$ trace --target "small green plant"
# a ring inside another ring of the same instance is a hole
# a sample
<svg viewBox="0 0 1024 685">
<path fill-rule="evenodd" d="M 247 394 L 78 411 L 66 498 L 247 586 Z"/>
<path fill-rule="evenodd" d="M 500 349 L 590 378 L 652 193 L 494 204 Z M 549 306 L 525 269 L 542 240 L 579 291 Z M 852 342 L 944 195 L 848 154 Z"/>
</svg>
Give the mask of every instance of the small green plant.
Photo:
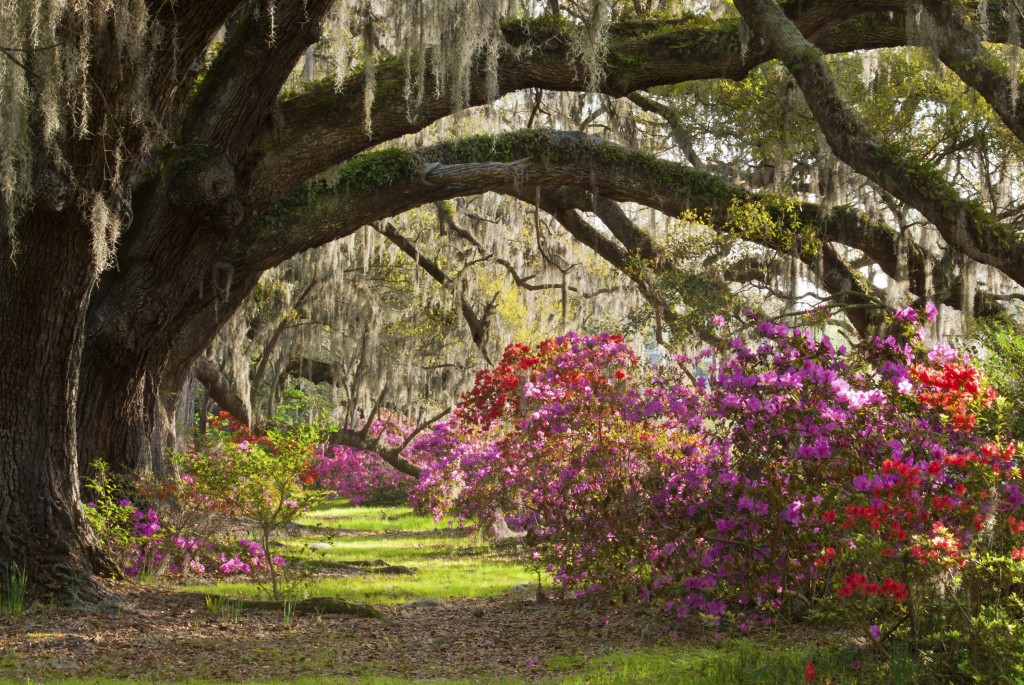
<svg viewBox="0 0 1024 685">
<path fill-rule="evenodd" d="M 194 477 L 193 491 L 207 497 L 218 509 L 249 522 L 256 541 L 239 541 L 250 553 L 251 563 L 237 563 L 235 568 L 245 568 L 258 583 L 266 583 L 267 592 L 273 600 L 280 600 L 288 579 L 284 574 L 285 558 L 271 554 L 271 544 L 284 528 L 293 522 L 318 495 L 304 488 L 302 478 L 308 469 L 320 435 L 314 428 L 298 428 L 286 434 L 270 431 L 267 435 L 256 436 L 224 419 L 222 423 L 229 429 L 220 440 L 202 452 L 190 452 L 180 457 L 183 468 Z"/>
<path fill-rule="evenodd" d="M 228 602 L 227 598 L 221 595 L 207 595 L 205 598 L 206 607 L 211 617 L 216 618 L 220 616 Z"/>
<path fill-rule="evenodd" d="M 28 578 L 26 570 L 19 567 L 16 563 L 12 563 L 7 570 L 0 585 L 0 611 L 6 616 L 12 617 L 20 615 L 23 610 L 26 596 Z"/>
<path fill-rule="evenodd" d="M 292 622 L 297 602 L 294 598 L 289 598 L 284 601 L 283 606 L 283 624 L 288 628 L 292 628 Z"/>
<path fill-rule="evenodd" d="M 105 462 L 98 460 L 91 464 L 96 476 L 86 481 L 87 486 L 95 498 L 93 502 L 89 502 L 83 510 L 90 525 L 108 551 L 117 558 L 126 560 L 132 547 L 132 531 L 134 523 L 132 516 L 135 510 L 130 501 L 122 497 L 121 488 L 111 475 Z"/>
<path fill-rule="evenodd" d="M 228 604 L 226 608 L 226 612 L 231 622 L 236 623 L 240 620 L 245 602 L 241 599 L 236 599 Z"/>
</svg>

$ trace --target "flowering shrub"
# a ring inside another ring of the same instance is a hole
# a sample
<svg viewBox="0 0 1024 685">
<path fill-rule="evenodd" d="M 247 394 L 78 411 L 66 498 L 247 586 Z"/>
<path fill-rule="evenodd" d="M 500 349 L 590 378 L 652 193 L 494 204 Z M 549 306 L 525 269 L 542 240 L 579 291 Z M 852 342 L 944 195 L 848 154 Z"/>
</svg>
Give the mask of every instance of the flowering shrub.
<svg viewBox="0 0 1024 685">
<path fill-rule="evenodd" d="M 152 509 L 140 510 L 128 499 L 119 494 L 122 490 L 111 477 L 104 462 L 95 462 L 93 466 L 97 476 L 87 483 L 96 499 L 87 503 L 84 510 L 87 519 L 109 555 L 118 562 L 128 576 L 155 575 L 173 562 L 163 551 L 167 541 L 166 532 L 162 532 L 159 517 Z"/>
<path fill-rule="evenodd" d="M 713 622 L 763 620 L 822 611 L 875 626 L 904 625 L 921 646 L 950 644 L 939 633 L 949 629 L 971 637 L 973 653 L 991 663 L 981 625 L 1007 627 L 1006 600 L 1015 590 L 1022 571 L 1013 554 L 1024 558 L 1024 524 L 1009 518 L 1023 502 L 1020 466 L 1013 443 L 995 430 L 994 393 L 969 358 L 942 344 L 927 350 L 913 309 L 895 312 L 893 337 L 872 339 L 850 351 L 808 331 L 762 322 L 750 343 L 737 337 L 691 358 L 652 368 L 641 365 L 618 336 L 564 336 L 530 349 L 520 344 L 509 348 L 496 369 L 482 374 L 450 418 L 414 442 L 412 458 L 431 465 L 417 484 L 416 501 L 436 515 L 469 517 L 491 523 L 501 517 L 525 532 L 535 560 L 574 593 L 603 590 L 656 602 L 680 617 L 698 614 Z M 948 602 L 963 602 L 963 610 L 952 622 Z"/>
<path fill-rule="evenodd" d="M 202 451 L 191 451 L 180 456 L 181 466 L 191 476 L 191 493 L 205 498 L 229 516 L 247 522 L 258 536 L 258 543 L 241 539 L 240 544 L 245 551 L 230 558 L 221 557 L 220 571 L 224 573 L 255 573 L 258 569 L 266 576 L 269 592 L 275 600 L 281 597 L 280 567 L 285 565 L 281 557 L 272 557 L 267 564 L 267 553 L 274 538 L 302 512 L 316 495 L 304 488 L 302 478 L 310 470 L 318 436 L 315 430 L 303 427 L 286 435 L 272 431 L 262 436 L 254 436 L 243 430 L 225 433 L 222 438 Z"/>
<path fill-rule="evenodd" d="M 118 560 L 128 577 L 149 576 L 163 573 L 245 575 L 263 584 L 275 599 L 280 598 L 285 559 L 267 554 L 271 542 L 317 495 L 305 489 L 302 479 L 310 470 L 318 435 L 312 429 L 299 429 L 286 435 L 272 432 L 264 436 L 256 436 L 224 415 L 213 422 L 221 431 L 218 438 L 201 451 L 193 450 L 177 457 L 183 473 L 179 478 L 161 481 L 145 476 L 134 486 L 132 496 L 148 506 L 139 506 L 119 493 L 127 492 L 112 482 L 103 464 L 96 464 L 98 476 L 90 485 L 97 498 L 84 509 L 90 522 L 112 557 Z M 240 524 L 251 527 L 259 541 L 234 538 L 229 534 Z"/>
<path fill-rule="evenodd" d="M 370 504 L 394 504 L 405 503 L 414 479 L 390 466 L 376 453 L 340 445 L 333 445 L 318 450 L 305 477 L 308 484 L 324 488 L 336 496 L 347 498 L 353 505 Z M 370 424 L 370 435 L 393 447 L 401 446 L 412 427 L 393 415 L 386 415 Z"/>
<path fill-rule="evenodd" d="M 248 540 L 237 541 L 251 556 L 247 564 L 232 545 L 224 542 L 207 526 L 207 534 L 199 534 L 183 520 L 182 513 L 187 510 L 188 498 L 175 502 L 167 497 L 169 492 L 180 494 L 192 491 L 187 487 L 195 482 L 190 476 L 157 485 L 153 479 L 144 477 L 135 492 L 141 499 L 151 501 L 164 514 L 164 518 L 152 507 L 139 508 L 131 500 L 116 494 L 118 490 L 109 477 L 105 464 L 98 462 L 93 465 L 99 475 L 89 484 L 97 499 L 86 504 L 85 514 L 108 552 L 130 578 L 149 578 L 164 574 L 203 574 L 210 570 L 228 575 L 238 572 L 249 574 L 264 567 L 265 556 L 260 548 L 250 550 Z M 176 522 L 167 526 L 166 517 Z M 151 499 L 155 493 L 162 495 L 159 499 Z"/>
</svg>

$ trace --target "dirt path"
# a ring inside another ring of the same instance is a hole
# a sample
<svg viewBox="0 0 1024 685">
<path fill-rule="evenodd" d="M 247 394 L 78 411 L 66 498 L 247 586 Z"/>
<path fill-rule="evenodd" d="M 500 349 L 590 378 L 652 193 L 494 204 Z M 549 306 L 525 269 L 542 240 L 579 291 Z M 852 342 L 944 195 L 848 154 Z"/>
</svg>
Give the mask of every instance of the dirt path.
<svg viewBox="0 0 1024 685">
<path fill-rule="evenodd" d="M 209 679 L 213 680 L 286 679 L 302 676 L 332 678 L 373 674 L 430 679 L 447 677 L 489 681 L 500 677 L 539 678 L 550 674 L 548 661 L 555 655 L 595 655 L 617 647 L 634 647 L 664 638 L 679 625 L 637 609 L 568 601 L 537 602 L 526 594 L 489 599 L 424 602 L 425 606 L 383 607 L 380 619 L 330 615 L 296 615 L 286 627 L 283 612 L 245 610 L 237 622 L 214 619 L 201 598 L 154 587 L 111 583 L 118 600 L 105 606 L 74 609 L 40 608 L 14 619 L 0 618 L 0 677 L 39 680 L 61 677 L 95 677 L 158 680 Z"/>
</svg>

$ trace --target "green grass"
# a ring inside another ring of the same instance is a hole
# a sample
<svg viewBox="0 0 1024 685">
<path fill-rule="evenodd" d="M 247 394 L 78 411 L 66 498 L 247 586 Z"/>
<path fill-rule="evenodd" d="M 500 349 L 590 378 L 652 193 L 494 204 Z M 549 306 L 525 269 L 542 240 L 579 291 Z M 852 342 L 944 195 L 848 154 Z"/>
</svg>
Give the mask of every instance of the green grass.
<svg viewBox="0 0 1024 685">
<path fill-rule="evenodd" d="M 409 507 L 355 507 L 333 503 L 304 515 L 300 522 L 315 529 L 311 534 L 283 539 L 283 556 L 333 564 L 380 560 L 392 565 L 413 568 L 417 573 L 410 575 L 390 575 L 371 573 L 318 579 L 304 590 L 310 596 L 332 596 L 375 604 L 394 604 L 429 598 L 441 599 L 490 597 L 506 592 L 513 587 L 536 582 L 536 576 L 515 561 L 496 553 L 490 543 L 469 532 L 437 523 L 430 517 L 415 515 Z M 254 583 L 234 581 L 207 585 L 196 584 L 185 586 L 188 590 L 220 595 L 254 597 L 260 592 Z M 310 543 L 327 544 L 330 548 L 322 550 L 309 548 Z"/>
<path fill-rule="evenodd" d="M 503 562 L 476 559 L 451 561 L 433 560 L 417 563 L 418 572 L 411 576 L 389 576 L 381 575 L 353 576 L 322 581 L 316 587 L 317 594 L 329 596 L 339 596 L 354 600 L 380 604 L 408 602 L 412 600 L 428 598 L 447 599 L 463 597 L 485 597 L 498 595 L 515 586 L 535 582 L 535 576 L 523 570 Z"/>
<path fill-rule="evenodd" d="M 337 529 L 384 532 L 389 531 L 429 531 L 448 526 L 434 522 L 433 517 L 416 515 L 410 507 L 358 507 L 339 505 L 335 502 L 329 502 L 304 515 L 303 522 L 329 529 Z"/>
<path fill-rule="evenodd" d="M 877 684 L 908 685 L 919 682 L 912 660 L 906 654 L 894 653 L 891 661 L 885 664 L 851 648 L 808 644 L 788 646 L 777 643 L 778 638 L 765 636 L 758 639 L 726 640 L 708 645 L 658 647 L 634 650 L 621 650 L 587 662 L 571 657 L 552 659 L 545 666 L 556 671 L 577 671 L 548 681 L 568 685 L 609 685 L 678 683 L 682 685 L 742 685 L 761 684 L 796 685 L 805 683 L 805 667 L 810 662 L 816 666 L 815 683 L 841 683 L 845 685 L 872 685 Z"/>
</svg>

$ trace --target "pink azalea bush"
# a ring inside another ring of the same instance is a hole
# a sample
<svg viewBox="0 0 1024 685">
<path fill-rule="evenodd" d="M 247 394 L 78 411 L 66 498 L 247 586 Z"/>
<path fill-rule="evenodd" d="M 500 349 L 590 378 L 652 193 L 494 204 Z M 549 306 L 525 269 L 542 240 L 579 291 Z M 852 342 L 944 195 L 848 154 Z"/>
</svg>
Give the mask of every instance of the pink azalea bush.
<svg viewBox="0 0 1024 685">
<path fill-rule="evenodd" d="M 652 368 L 638 361 L 620 337 L 566 335 L 536 347 L 511 346 L 495 369 L 482 373 L 450 418 L 416 441 L 411 458 L 430 464 L 415 489 L 417 505 L 436 514 L 493 523 L 498 517 L 525 532 L 534 560 L 575 594 L 602 591 L 653 602 L 680 617 L 697 614 L 714 623 L 764 621 L 813 613 L 887 629 L 900 625 L 923 645 L 947 647 L 943 630 L 969 636 L 977 664 L 1007 657 L 994 646 L 1012 639 L 1014 621 L 1024 617 L 1017 591 L 1024 567 L 1021 472 L 1014 441 L 1000 432 L 997 396 L 968 357 L 947 346 L 926 347 L 915 309 L 895 313 L 892 337 L 870 339 L 852 349 L 834 346 L 828 337 L 763 321 L 751 339 L 725 339 L 718 348 Z M 950 622 L 950 599 L 967 607 Z"/>
<path fill-rule="evenodd" d="M 388 464 L 376 453 L 340 445 L 331 445 L 320 449 L 312 462 L 306 481 L 327 490 L 331 495 L 346 498 L 354 505 L 369 504 L 396 504 L 405 503 L 414 481 L 412 477 L 398 471 Z M 400 447 L 413 426 L 393 415 L 386 415 L 371 424 L 369 434 L 391 447 Z"/>
<path fill-rule="evenodd" d="M 125 575 L 131 578 L 153 577 L 166 574 L 171 576 L 215 574 L 230 575 L 250 575 L 268 569 L 266 554 L 259 544 L 246 539 L 228 540 L 222 531 L 201 534 L 180 524 L 168 526 L 156 509 L 150 506 L 138 507 L 130 500 L 123 497 L 114 502 L 100 496 L 96 501 L 87 503 L 85 510 L 87 517 L 112 556 L 119 561 Z M 280 557 L 272 557 L 269 563 L 284 567 L 285 561 Z M 151 486 L 144 482 L 139 494 L 152 492 Z M 171 520 L 179 519 L 180 503 L 178 511 L 166 513 Z M 171 484 L 162 484 L 163 489 Z"/>
<path fill-rule="evenodd" d="M 131 577 L 167 574 L 201 574 L 244 575 L 261 583 L 276 600 L 281 594 L 286 562 L 281 556 L 267 554 L 271 543 L 319 494 L 306 489 L 303 480 L 310 470 L 319 436 L 311 429 L 297 429 L 285 435 L 273 431 L 257 436 L 223 415 L 213 423 L 220 430 L 217 438 L 201 450 L 195 448 L 177 457 L 183 474 L 178 478 L 159 481 L 151 477 L 144 478 L 132 488 L 144 507 L 116 494 L 119 490 L 99 463 L 99 475 L 90 485 L 97 498 L 86 506 L 86 515 L 113 558 L 120 560 L 126 574 Z M 239 526 L 252 530 L 258 541 L 236 537 Z"/>
</svg>

